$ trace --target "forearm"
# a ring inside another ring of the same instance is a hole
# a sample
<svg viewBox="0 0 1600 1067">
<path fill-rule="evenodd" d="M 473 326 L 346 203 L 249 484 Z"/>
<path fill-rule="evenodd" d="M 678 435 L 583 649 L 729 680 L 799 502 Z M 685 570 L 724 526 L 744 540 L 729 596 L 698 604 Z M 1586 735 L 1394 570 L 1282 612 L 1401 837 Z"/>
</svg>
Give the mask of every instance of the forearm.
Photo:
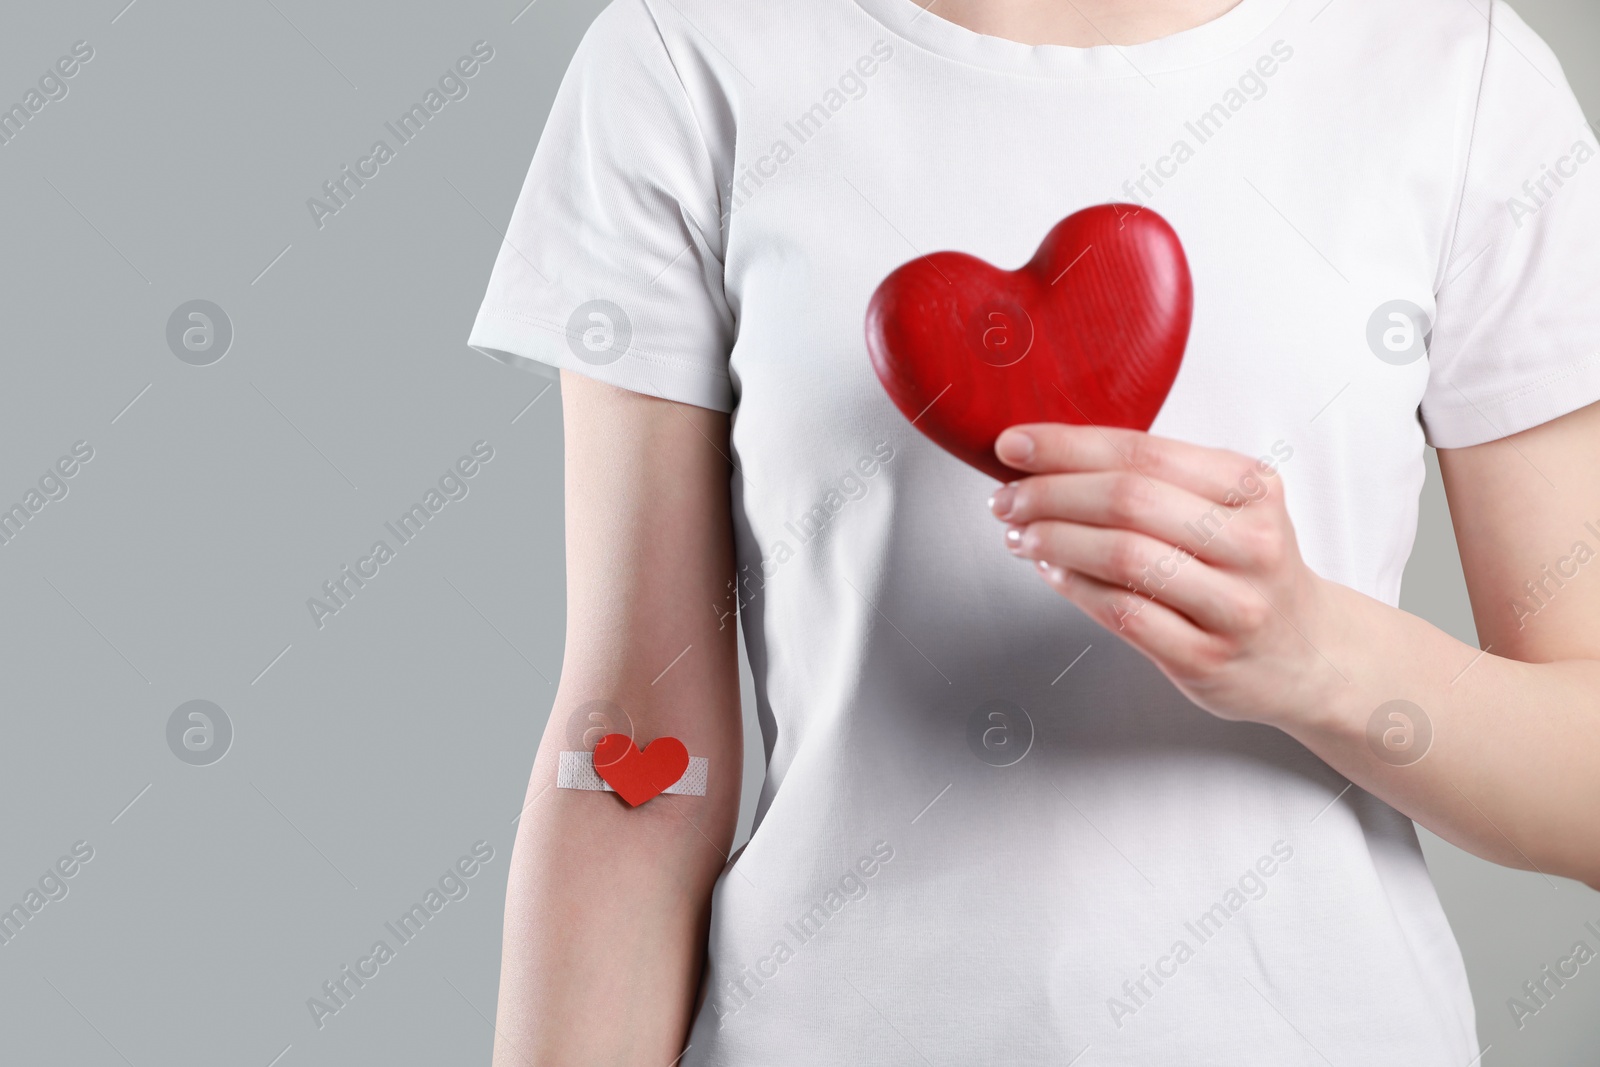
<svg viewBox="0 0 1600 1067">
<path fill-rule="evenodd" d="M 1455 640 L 1426 622 L 1314 574 L 1302 554 L 1274 463 L 1131 431 L 1043 424 L 1012 428 L 996 443 L 999 459 L 1028 476 L 998 491 L 991 503 L 1012 553 L 1036 561 L 1047 584 L 1153 661 L 1192 702 L 1223 719 L 1267 724 L 1286 731 L 1355 783 L 1454 843 L 1499 863 L 1600 883 L 1600 647 L 1594 639 L 1600 585 L 1566 581 L 1561 599 L 1544 604 L 1531 622 L 1510 605 L 1525 587 L 1518 575 L 1551 573 L 1540 559 L 1585 559 L 1593 550 L 1571 538 L 1600 498 L 1584 485 L 1563 493 L 1526 469 L 1581 470 L 1600 433 L 1600 404 L 1509 440 L 1441 455 L 1484 652 Z M 1403 741 L 1415 729 L 1410 752 L 1394 750 L 1385 739 Z"/>
<path fill-rule="evenodd" d="M 1600 663 L 1588 659 L 1532 664 L 1480 651 L 1453 638 L 1423 620 L 1333 583 L 1323 583 L 1322 624 L 1305 636 L 1316 645 L 1320 695 L 1287 709 L 1275 723 L 1352 781 L 1456 845 L 1494 862 L 1600 884 L 1600 703 Z M 1381 707 L 1392 700 L 1407 700 L 1422 710 L 1410 751 L 1384 747 L 1380 736 L 1385 729 L 1406 730 L 1404 720 L 1386 720 L 1370 734 L 1369 726 Z M 1424 732 L 1431 729 L 1431 740 L 1419 759 Z"/>
<path fill-rule="evenodd" d="M 556 1067 L 628 1065 L 666 1066 L 682 1051 L 699 980 L 712 885 L 723 865 L 737 810 L 737 793 L 705 797 L 661 796 L 633 810 L 612 794 L 554 788 L 558 744 L 549 736 L 536 762 L 515 845 L 507 901 L 494 1064 L 498 1067 Z M 736 769 L 717 768 L 737 778 Z"/>
<path fill-rule="evenodd" d="M 728 857 L 738 815 L 743 744 L 735 643 L 707 612 L 695 622 L 619 628 L 590 622 L 572 625 L 559 694 L 545 729 L 521 813 L 507 898 L 495 1067 L 665 1067 L 682 1052 L 700 977 L 712 888 Z M 676 737 L 708 765 L 706 796 L 661 794 L 633 808 L 613 792 L 556 788 L 560 751 L 591 751 L 600 735 L 627 732 L 641 749 L 659 737 Z M 636 618 L 673 619 L 674 614 L 645 611 Z"/>
</svg>

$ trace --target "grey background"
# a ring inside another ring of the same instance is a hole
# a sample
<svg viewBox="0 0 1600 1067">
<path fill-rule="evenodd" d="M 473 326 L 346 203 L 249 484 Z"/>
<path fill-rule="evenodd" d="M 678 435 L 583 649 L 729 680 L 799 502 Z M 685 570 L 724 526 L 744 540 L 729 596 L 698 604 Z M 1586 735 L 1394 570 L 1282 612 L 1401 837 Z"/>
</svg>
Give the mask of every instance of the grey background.
<svg viewBox="0 0 1600 1067">
<path fill-rule="evenodd" d="M 0 750 L 0 905 L 9 907 L 80 839 L 95 855 L 0 954 L 0 1063 L 89 1065 L 487 1063 L 505 880 L 517 809 L 560 666 L 563 618 L 559 391 L 467 350 L 464 339 L 556 85 L 599 0 L 473 0 L 445 5 L 361 2 L 100 0 L 7 7 L 0 25 L 0 104 L 18 99 L 75 41 L 88 40 L 96 55 L 0 154 L 0 296 L 6 349 L 0 401 L 0 503 L 9 506 L 80 439 L 95 456 L 0 554 L 4 729 Z M 1600 1058 L 1600 975 L 1585 970 L 1519 1033 L 1505 1001 L 1600 921 L 1600 896 L 1572 883 L 1496 868 L 1428 837 L 1427 851 L 1470 968 L 1488 1064 L 1591 1064 Z M 496 57 L 320 231 L 304 205 L 481 38 Z M 305 1002 L 374 941 L 479 839 L 495 853 L 469 886 L 319 1031 Z M 480 439 L 495 458 L 320 631 L 305 606 Z M 1405 606 L 1472 641 L 1470 616 L 1436 471 L 1406 586 Z M 1517 6 L 1559 51 L 1592 116 L 1600 109 L 1600 14 L 1589 0 L 1526 0 Z M 220 304 L 235 328 L 230 352 L 210 367 L 181 363 L 165 342 L 169 314 L 193 298 Z M 224 708 L 236 736 L 223 760 L 194 767 L 167 748 L 168 717 L 196 698 Z M 748 759 L 746 799 L 761 772 Z"/>
</svg>

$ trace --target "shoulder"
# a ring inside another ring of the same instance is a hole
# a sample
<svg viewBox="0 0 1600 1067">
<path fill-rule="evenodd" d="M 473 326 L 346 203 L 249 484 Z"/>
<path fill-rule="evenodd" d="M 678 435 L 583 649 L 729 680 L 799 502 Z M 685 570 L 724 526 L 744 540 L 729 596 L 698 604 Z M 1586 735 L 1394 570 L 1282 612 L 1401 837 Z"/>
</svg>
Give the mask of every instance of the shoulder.
<svg viewBox="0 0 1600 1067">
<path fill-rule="evenodd" d="M 820 0 L 816 5 L 782 1 L 758 4 L 733 0 L 611 0 L 595 19 L 587 36 L 610 46 L 665 48 L 674 57 L 708 56 L 735 60 L 739 54 L 761 49 L 763 43 L 783 39 L 802 23 L 798 8 L 839 5 L 842 0 Z M 790 47 L 802 43 L 789 36 Z M 813 21 L 819 12 L 812 10 Z"/>
<path fill-rule="evenodd" d="M 771 91 L 780 92 L 794 77 L 807 77 L 859 52 L 858 42 L 882 32 L 855 0 L 637 0 L 612 0 L 596 18 L 586 38 L 586 46 L 628 50 L 638 55 L 649 49 L 665 55 L 688 82 L 691 76 L 717 80 L 725 85 L 729 96 L 757 96 Z"/>
<path fill-rule="evenodd" d="M 1399 4 L 1384 0 L 1309 0 L 1305 4 L 1309 45 L 1325 35 L 1364 45 L 1372 58 L 1389 58 L 1435 67 L 1441 60 L 1481 69 L 1494 52 L 1506 51 L 1526 62 L 1559 72 L 1559 65 L 1550 47 L 1506 0 L 1410 0 Z"/>
</svg>

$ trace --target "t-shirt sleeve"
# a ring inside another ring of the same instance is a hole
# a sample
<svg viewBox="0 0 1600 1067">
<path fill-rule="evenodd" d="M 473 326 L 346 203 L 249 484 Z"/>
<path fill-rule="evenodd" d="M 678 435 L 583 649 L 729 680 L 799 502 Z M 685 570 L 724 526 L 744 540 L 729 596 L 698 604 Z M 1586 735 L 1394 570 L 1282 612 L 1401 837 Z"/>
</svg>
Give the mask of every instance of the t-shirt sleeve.
<svg viewBox="0 0 1600 1067">
<path fill-rule="evenodd" d="M 468 345 L 503 362 L 570 370 L 629 390 L 726 412 L 735 404 L 727 366 L 734 325 L 724 293 L 718 186 L 710 154 L 688 94 L 645 0 L 615 0 L 588 29 L 563 79 L 512 216 Z"/>
<path fill-rule="evenodd" d="M 1429 363 L 1429 381 L 1420 407 L 1428 441 L 1440 448 L 1468 447 L 1526 430 L 1600 400 L 1600 158 L 1595 137 L 1551 50 L 1505 3 L 1494 0 L 1485 29 L 1489 42 L 1454 241 L 1440 283 Z"/>
</svg>

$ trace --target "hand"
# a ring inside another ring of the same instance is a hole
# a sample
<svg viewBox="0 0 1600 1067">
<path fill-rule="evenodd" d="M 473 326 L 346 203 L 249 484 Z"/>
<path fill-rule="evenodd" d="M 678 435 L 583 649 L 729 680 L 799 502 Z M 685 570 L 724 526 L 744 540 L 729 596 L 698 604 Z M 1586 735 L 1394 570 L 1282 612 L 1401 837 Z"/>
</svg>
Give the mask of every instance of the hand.
<svg viewBox="0 0 1600 1067">
<path fill-rule="evenodd" d="M 1190 699 L 1220 718 L 1280 725 L 1317 715 L 1328 707 L 1327 688 L 1343 680 L 1314 644 L 1337 627 L 1336 596 L 1301 558 L 1275 463 L 1293 456 L 1287 445 L 1261 460 L 1134 431 L 1040 423 L 1008 429 L 997 441 L 996 455 L 1024 476 L 996 492 L 989 506 L 1006 523 L 1005 541 L 1012 554 L 1035 561 L 1044 581 L 1099 623 L 1143 653 Z"/>
</svg>

